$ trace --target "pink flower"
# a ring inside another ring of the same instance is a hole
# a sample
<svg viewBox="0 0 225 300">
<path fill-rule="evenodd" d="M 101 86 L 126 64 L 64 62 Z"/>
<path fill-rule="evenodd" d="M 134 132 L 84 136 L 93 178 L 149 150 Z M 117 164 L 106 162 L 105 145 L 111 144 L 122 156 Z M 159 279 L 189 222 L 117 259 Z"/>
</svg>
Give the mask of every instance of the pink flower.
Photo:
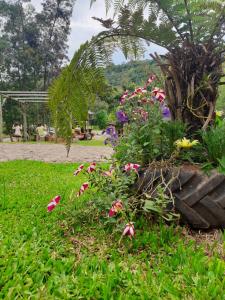
<svg viewBox="0 0 225 300">
<path fill-rule="evenodd" d="M 133 92 L 137 95 L 138 94 L 142 94 L 147 92 L 147 89 L 145 88 L 139 88 L 135 89 L 135 92 Z"/>
<path fill-rule="evenodd" d="M 96 163 L 92 162 L 94 163 L 91 163 L 87 170 L 87 171 L 89 174 L 96 170 Z"/>
<path fill-rule="evenodd" d="M 130 99 L 131 99 L 137 96 L 136 90 L 135 92 L 133 92 L 129 98 Z"/>
<path fill-rule="evenodd" d="M 147 85 L 151 84 L 155 79 L 156 81 L 156 76 L 155 75 L 151 75 L 148 79 L 146 83 L 146 85 Z"/>
<path fill-rule="evenodd" d="M 87 182 L 83 183 L 78 193 L 77 192 L 77 197 L 80 197 L 84 192 L 84 191 L 88 189 L 89 185 L 89 184 L 90 183 Z"/>
<path fill-rule="evenodd" d="M 128 98 L 128 92 L 127 89 L 121 97 L 120 100 L 120 104 L 124 104 L 126 99 L 127 96 Z"/>
<path fill-rule="evenodd" d="M 138 164 L 129 163 L 125 165 L 124 170 L 127 172 L 131 170 L 135 170 L 137 173 L 137 169 L 141 166 Z"/>
<path fill-rule="evenodd" d="M 166 96 L 165 97 L 165 93 L 164 90 L 157 88 L 155 88 L 152 92 L 152 93 L 161 104 L 164 100 Z"/>
<path fill-rule="evenodd" d="M 146 121 L 148 117 L 148 112 L 144 110 L 141 110 L 140 113 L 142 118 Z"/>
<path fill-rule="evenodd" d="M 117 200 L 113 202 L 112 205 L 112 206 L 109 211 L 108 216 L 111 217 L 115 216 L 117 213 L 123 209 L 123 204 L 121 200 Z"/>
<path fill-rule="evenodd" d="M 143 109 L 137 109 L 133 111 L 133 114 L 137 116 L 141 116 L 141 117 L 145 122 L 147 120 L 148 116 L 148 112 Z"/>
<path fill-rule="evenodd" d="M 61 196 L 58 195 L 52 199 L 49 203 L 47 207 L 48 212 L 52 211 L 60 201 L 61 200 Z"/>
<path fill-rule="evenodd" d="M 76 176 L 81 172 L 84 167 L 83 163 L 82 165 L 79 166 L 77 170 L 74 171 L 73 175 Z"/>
<path fill-rule="evenodd" d="M 144 86 L 144 88 L 139 88 L 135 89 L 135 91 L 131 94 L 132 95 L 128 98 L 131 99 L 135 97 L 140 94 L 143 94 L 147 92 L 147 90 Z"/>
<path fill-rule="evenodd" d="M 126 225 L 123 232 L 123 236 L 127 235 L 128 236 L 131 238 L 134 237 L 135 233 L 135 231 L 134 227 L 133 222 L 130 222 L 127 224 Z"/>
<path fill-rule="evenodd" d="M 102 173 L 103 176 L 108 177 L 112 177 L 113 173 L 113 170 L 109 170 L 111 171 L 106 171 Z"/>
<path fill-rule="evenodd" d="M 144 104 L 147 104 L 148 103 L 148 99 L 146 98 L 144 98 L 139 101 L 140 102 Z"/>
</svg>

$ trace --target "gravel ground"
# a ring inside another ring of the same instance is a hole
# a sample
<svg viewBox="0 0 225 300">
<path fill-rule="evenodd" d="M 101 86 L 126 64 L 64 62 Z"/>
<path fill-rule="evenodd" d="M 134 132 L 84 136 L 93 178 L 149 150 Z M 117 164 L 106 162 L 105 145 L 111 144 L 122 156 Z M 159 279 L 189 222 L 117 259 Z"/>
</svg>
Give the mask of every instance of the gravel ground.
<svg viewBox="0 0 225 300">
<path fill-rule="evenodd" d="M 86 146 L 72 145 L 69 155 L 67 158 L 65 146 L 61 144 L 38 144 L 8 143 L 2 143 L 0 146 L 0 162 L 12 160 L 35 160 L 47 162 L 85 162 L 100 161 L 104 161 L 106 157 L 109 158 L 113 152 L 112 148 L 108 147 L 94 146 Z"/>
</svg>

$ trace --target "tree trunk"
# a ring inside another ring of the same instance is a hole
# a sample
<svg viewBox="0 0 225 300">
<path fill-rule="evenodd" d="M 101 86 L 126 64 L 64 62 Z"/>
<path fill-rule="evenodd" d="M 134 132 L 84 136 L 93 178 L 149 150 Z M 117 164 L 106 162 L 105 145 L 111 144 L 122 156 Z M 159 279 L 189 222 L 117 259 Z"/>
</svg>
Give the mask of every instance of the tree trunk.
<svg viewBox="0 0 225 300">
<path fill-rule="evenodd" d="M 174 49 L 173 51 L 165 56 L 165 60 L 162 60 L 156 53 L 152 56 L 163 72 L 165 79 L 165 89 L 167 96 L 167 102 L 174 120 L 180 120 L 187 124 L 189 133 L 192 134 L 201 128 L 206 129 L 213 121 L 219 83 L 222 75 L 222 61 L 223 61 L 221 53 L 217 52 L 214 45 L 200 45 L 188 44 L 180 48 Z"/>
</svg>

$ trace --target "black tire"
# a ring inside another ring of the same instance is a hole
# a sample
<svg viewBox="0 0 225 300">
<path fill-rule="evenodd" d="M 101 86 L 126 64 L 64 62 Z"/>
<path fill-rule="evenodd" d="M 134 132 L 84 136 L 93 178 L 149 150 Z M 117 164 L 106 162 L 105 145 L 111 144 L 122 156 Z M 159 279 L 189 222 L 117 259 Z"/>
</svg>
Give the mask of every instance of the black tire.
<svg viewBox="0 0 225 300">
<path fill-rule="evenodd" d="M 175 210 L 181 214 L 181 222 L 188 224 L 192 227 L 198 229 L 225 228 L 225 176 L 214 170 L 208 175 L 194 167 L 183 166 L 179 171 L 178 177 L 174 180 L 170 186 L 170 190 L 171 190 L 175 199 Z M 168 183 L 171 178 L 171 172 L 165 171 L 165 177 Z M 142 191 L 146 184 L 146 178 L 142 183 Z M 153 173 L 157 175 L 157 172 Z M 149 175 L 148 177 L 147 176 L 149 182 Z"/>
</svg>

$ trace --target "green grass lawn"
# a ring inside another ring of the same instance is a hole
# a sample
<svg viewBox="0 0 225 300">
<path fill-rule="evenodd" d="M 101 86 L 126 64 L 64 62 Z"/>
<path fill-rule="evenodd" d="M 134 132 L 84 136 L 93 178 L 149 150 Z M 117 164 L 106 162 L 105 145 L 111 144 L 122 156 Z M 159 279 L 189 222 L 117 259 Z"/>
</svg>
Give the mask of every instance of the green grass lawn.
<svg viewBox="0 0 225 300">
<path fill-rule="evenodd" d="M 72 146 L 80 145 L 83 146 L 109 146 L 104 144 L 104 138 L 96 140 L 96 139 L 80 141 L 74 141 L 72 144 Z M 24 143 L 25 142 L 18 142 L 14 141 L 13 144 L 23 143 L 23 144 L 54 144 L 56 144 L 52 142 L 38 141 L 40 142 L 33 141 L 29 141 Z M 5 142 L 3 143 L 12 144 L 12 142 L 11 142 Z"/>
<path fill-rule="evenodd" d="M 77 145 L 88 146 L 107 146 L 104 143 L 104 138 L 102 139 L 95 140 L 95 139 L 84 141 L 78 141 L 73 143 L 73 145 Z"/>
<path fill-rule="evenodd" d="M 77 191 L 85 179 L 84 175 L 73 177 L 74 164 L 51 164 L 27 161 L 14 161 L 0 164 L 0 299 L 122 299 L 166 299 L 209 300 L 216 299 L 221 300 L 225 299 L 225 263 L 220 255 L 215 251 L 208 251 L 209 255 L 205 255 L 205 249 L 181 234 L 181 229 L 162 225 L 149 226 L 143 219 L 135 223 L 136 235 L 133 241 L 125 237 L 119 245 L 120 233 L 113 232 L 112 228 L 99 220 L 98 214 L 93 208 L 92 203 L 100 196 L 89 189 L 81 198 L 71 197 L 72 190 Z M 62 195 L 62 201 L 52 213 L 47 213 L 47 205 L 50 199 L 58 194 Z"/>
</svg>

